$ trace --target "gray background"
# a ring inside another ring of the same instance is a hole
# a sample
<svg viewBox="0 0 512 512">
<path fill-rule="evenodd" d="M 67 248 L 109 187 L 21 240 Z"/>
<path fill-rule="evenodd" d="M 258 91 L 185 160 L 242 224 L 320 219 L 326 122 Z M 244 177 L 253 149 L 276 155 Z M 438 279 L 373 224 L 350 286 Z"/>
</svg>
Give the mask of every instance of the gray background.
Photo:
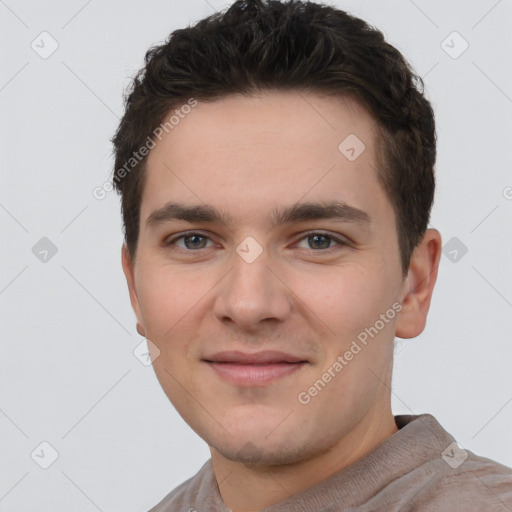
<svg viewBox="0 0 512 512">
<path fill-rule="evenodd" d="M 0 254 L 0 511 L 25 512 L 146 511 L 174 487 L 196 472 L 210 455 L 205 443 L 182 421 L 161 390 L 151 367 L 144 366 L 132 353 L 144 340 L 137 333 L 120 262 L 121 222 L 118 197 L 112 192 L 100 201 L 91 192 L 110 178 L 112 162 L 110 140 L 122 113 L 122 93 L 150 45 L 163 41 L 169 33 L 228 5 L 214 0 L 147 1 L 29 2 L 0 0 L 0 124 L 0 216 L 2 243 Z M 511 0 L 450 1 L 404 0 L 393 1 L 330 1 L 376 25 L 401 50 L 425 80 L 428 96 L 436 108 L 439 142 L 436 201 L 431 224 L 442 232 L 445 249 L 425 333 L 413 340 L 398 340 L 392 393 L 394 414 L 432 413 L 463 447 L 512 467 L 512 402 L 510 321 L 512 309 L 512 143 Z M 39 466 L 51 462 L 52 450 L 41 442 L 48 442 L 60 455 L 47 470 Z M 58 250 L 51 253 L 46 236 Z"/>
</svg>

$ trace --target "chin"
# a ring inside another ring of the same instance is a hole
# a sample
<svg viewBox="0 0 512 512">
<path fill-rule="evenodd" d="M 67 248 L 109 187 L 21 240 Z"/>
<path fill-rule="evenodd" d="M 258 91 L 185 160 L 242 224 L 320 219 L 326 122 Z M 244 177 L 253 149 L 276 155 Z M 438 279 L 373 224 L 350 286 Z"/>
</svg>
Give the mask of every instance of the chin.
<svg viewBox="0 0 512 512">
<path fill-rule="evenodd" d="M 249 441 L 244 444 L 241 443 L 238 447 L 233 447 L 219 446 L 216 449 L 223 457 L 234 462 L 242 463 L 248 466 L 277 466 L 290 464 L 301 461 L 307 456 L 302 449 L 294 448 L 289 446 L 285 449 L 274 450 L 264 444 L 256 444 Z"/>
<path fill-rule="evenodd" d="M 261 435 L 257 435 L 252 438 L 246 436 L 240 437 L 228 436 L 221 440 L 213 440 L 205 439 L 209 446 L 217 451 L 225 458 L 234 462 L 242 463 L 248 466 L 282 466 L 297 463 L 311 458 L 328 449 L 319 444 L 309 443 L 294 436 L 288 433 L 283 433 L 279 436 L 276 431 L 269 436 Z"/>
</svg>

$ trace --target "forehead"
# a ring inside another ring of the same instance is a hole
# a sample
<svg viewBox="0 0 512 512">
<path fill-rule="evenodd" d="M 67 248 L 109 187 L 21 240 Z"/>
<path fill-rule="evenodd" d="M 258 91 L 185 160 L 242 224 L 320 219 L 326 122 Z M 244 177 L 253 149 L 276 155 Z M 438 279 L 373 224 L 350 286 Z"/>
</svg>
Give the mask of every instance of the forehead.
<svg viewBox="0 0 512 512">
<path fill-rule="evenodd" d="M 149 154 L 146 169 L 146 176 L 141 208 L 141 224 L 156 209 L 171 201 L 193 204 L 214 204 L 237 215 L 248 217 L 254 214 L 260 218 L 262 213 L 278 205 L 302 202 L 341 201 L 361 209 L 365 206 L 378 210 L 380 206 L 387 208 L 386 199 L 377 179 L 374 139 L 377 133 L 375 120 L 364 107 L 352 99 L 320 95 L 295 91 L 274 91 L 252 96 L 231 95 L 213 102 L 200 102 L 169 131 Z"/>
</svg>

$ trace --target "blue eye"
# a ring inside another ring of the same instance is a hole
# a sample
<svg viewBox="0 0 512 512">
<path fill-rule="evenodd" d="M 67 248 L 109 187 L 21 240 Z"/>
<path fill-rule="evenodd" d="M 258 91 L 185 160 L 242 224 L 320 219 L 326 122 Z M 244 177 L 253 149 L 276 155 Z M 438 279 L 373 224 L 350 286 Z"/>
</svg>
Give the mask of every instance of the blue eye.
<svg viewBox="0 0 512 512">
<path fill-rule="evenodd" d="M 310 232 L 300 240 L 305 240 L 312 241 L 307 248 L 316 250 L 320 249 L 331 249 L 331 242 L 335 241 L 337 245 L 348 245 L 340 239 L 331 235 L 319 232 Z M 324 247 L 314 247 L 315 243 Z"/>
<path fill-rule="evenodd" d="M 177 241 L 182 240 L 184 241 L 185 247 L 177 247 L 184 250 L 197 249 L 201 249 L 205 248 L 203 241 L 209 240 L 209 238 L 199 233 L 191 233 L 187 233 L 165 242 L 165 246 L 177 245 L 176 244 Z"/>
<path fill-rule="evenodd" d="M 212 240 L 207 236 L 197 232 L 187 232 L 165 241 L 163 246 L 167 247 L 176 246 L 180 251 L 191 252 L 196 252 L 197 250 L 209 248 L 206 244 Z M 308 246 L 304 249 L 309 249 L 315 252 L 320 252 L 335 248 L 337 246 L 348 246 L 349 243 L 340 238 L 328 233 L 313 231 L 304 235 L 299 241 L 308 240 Z M 178 244 L 179 241 L 183 241 L 183 245 Z M 337 243 L 333 248 L 332 242 Z"/>
</svg>

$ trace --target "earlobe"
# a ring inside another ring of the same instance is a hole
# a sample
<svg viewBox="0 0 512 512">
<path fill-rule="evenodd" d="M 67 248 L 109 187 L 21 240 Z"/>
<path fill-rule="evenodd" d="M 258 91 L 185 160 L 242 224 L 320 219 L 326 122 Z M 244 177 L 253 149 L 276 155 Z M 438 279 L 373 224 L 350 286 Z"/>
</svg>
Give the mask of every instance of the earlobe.
<svg viewBox="0 0 512 512">
<path fill-rule="evenodd" d="M 408 274 L 402 288 L 402 308 L 396 324 L 395 335 L 401 338 L 412 338 L 418 336 L 424 330 L 435 283 L 436 282 L 442 246 L 440 233 L 434 229 L 427 229 L 421 242 L 415 249 L 412 255 Z"/>
</svg>

